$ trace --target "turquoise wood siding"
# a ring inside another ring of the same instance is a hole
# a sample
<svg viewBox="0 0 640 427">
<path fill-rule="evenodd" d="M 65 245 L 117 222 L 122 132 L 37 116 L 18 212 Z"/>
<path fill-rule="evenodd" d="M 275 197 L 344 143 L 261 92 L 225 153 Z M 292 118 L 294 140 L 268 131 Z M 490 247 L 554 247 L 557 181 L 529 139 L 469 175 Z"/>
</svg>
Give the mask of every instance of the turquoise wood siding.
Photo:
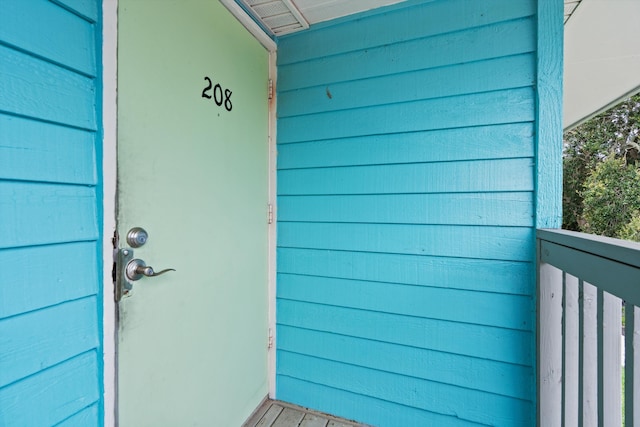
<svg viewBox="0 0 640 427">
<path fill-rule="evenodd" d="M 99 228 L 101 222 L 99 169 L 101 136 L 99 116 L 99 2 L 95 0 L 0 0 L 0 426 L 96 426 L 102 424 L 102 347 L 101 343 L 102 295 L 99 285 L 102 261 Z"/>
<path fill-rule="evenodd" d="M 277 301 L 277 398 L 378 426 L 533 425 L 535 421 L 535 311 L 534 232 L 536 221 L 537 37 L 537 2 L 532 0 L 438 0 L 429 2 L 413 1 L 314 27 L 309 31 L 280 38 L 278 54 L 278 206 Z M 549 43 L 563 43 L 556 34 Z"/>
</svg>

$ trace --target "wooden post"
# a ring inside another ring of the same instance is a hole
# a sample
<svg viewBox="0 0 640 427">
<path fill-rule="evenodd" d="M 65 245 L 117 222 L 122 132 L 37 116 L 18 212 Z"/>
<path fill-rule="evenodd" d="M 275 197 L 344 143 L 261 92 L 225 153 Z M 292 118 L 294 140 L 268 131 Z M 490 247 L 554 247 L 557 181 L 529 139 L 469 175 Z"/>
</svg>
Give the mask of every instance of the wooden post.
<svg viewBox="0 0 640 427">
<path fill-rule="evenodd" d="M 564 401 L 563 412 L 564 426 L 578 426 L 578 406 L 579 362 L 579 282 L 578 278 L 569 274 L 565 273 L 564 306 L 564 334 L 563 369 L 564 376 L 563 387 L 563 395 Z"/>
<path fill-rule="evenodd" d="M 635 321 L 639 309 L 631 304 L 626 304 L 625 315 L 626 319 L 625 323 L 625 391 L 625 426 L 636 427 L 640 426 L 640 417 L 636 416 L 634 409 L 637 405 L 640 405 L 640 393 L 634 394 L 634 385 L 638 383 L 638 372 L 635 368 L 638 362 L 639 351 L 637 351 L 639 328 Z"/>
<path fill-rule="evenodd" d="M 621 300 L 607 292 L 603 292 L 603 315 L 598 324 L 602 324 L 602 330 L 603 334 L 602 339 L 603 344 L 602 355 L 602 383 L 598 388 L 602 390 L 598 398 L 602 399 L 603 415 L 603 426 L 622 426 L 621 411 L 621 355 L 620 351 L 621 345 Z"/>
<path fill-rule="evenodd" d="M 598 388 L 597 327 L 597 288 L 589 283 L 584 282 L 582 289 L 581 320 L 581 326 L 582 344 L 580 353 L 580 357 L 582 361 L 581 372 L 581 384 L 580 388 L 582 392 L 581 401 L 578 403 L 582 406 L 579 415 L 580 419 L 578 425 L 586 427 L 598 427 Z"/>
</svg>

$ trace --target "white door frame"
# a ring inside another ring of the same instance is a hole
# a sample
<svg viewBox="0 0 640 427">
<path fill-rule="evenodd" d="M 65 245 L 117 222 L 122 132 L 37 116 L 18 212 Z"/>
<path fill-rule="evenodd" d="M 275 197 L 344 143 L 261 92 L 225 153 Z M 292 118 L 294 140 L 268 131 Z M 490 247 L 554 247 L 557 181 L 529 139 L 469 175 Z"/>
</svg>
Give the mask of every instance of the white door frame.
<svg viewBox="0 0 640 427">
<path fill-rule="evenodd" d="M 117 21 L 118 0 L 102 0 L 102 113 L 103 135 L 102 149 L 103 221 L 102 227 L 103 255 L 103 341 L 104 427 L 117 426 L 116 407 L 117 374 L 116 369 L 116 327 L 115 304 L 113 296 L 112 279 L 113 250 L 111 237 L 116 229 L 117 140 Z M 269 397 L 275 398 L 275 320 L 276 240 L 276 135 L 275 88 L 273 98 L 269 102 L 269 184 L 268 202 L 273 208 L 273 222 L 269 225 L 268 238 L 268 291 L 269 317 L 268 321 L 271 345 L 268 354 L 268 383 Z M 269 78 L 275 86 L 276 78 L 276 43 L 232 0 L 220 0 L 242 24 L 269 52 Z"/>
<path fill-rule="evenodd" d="M 268 394 L 271 399 L 276 399 L 276 276 L 277 272 L 276 265 L 277 241 L 277 178 L 276 113 L 277 97 L 276 93 L 277 71 L 277 50 L 269 52 L 269 76 L 271 91 L 269 105 L 269 152 L 268 157 L 269 165 L 268 174 L 269 185 L 268 194 L 271 214 L 268 235 L 268 326 L 269 330 L 268 343 L 268 365 L 267 369 L 268 377 Z"/>
</svg>

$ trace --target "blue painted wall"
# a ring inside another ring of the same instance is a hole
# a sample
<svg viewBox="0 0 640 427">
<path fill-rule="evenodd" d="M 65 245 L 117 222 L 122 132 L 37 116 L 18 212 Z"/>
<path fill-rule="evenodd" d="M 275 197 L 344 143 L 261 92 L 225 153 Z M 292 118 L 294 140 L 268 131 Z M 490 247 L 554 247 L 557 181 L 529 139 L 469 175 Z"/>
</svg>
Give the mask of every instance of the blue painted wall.
<svg viewBox="0 0 640 427">
<path fill-rule="evenodd" d="M 538 62 L 537 2 L 533 0 L 437 0 L 432 2 L 414 1 L 326 24 L 278 40 L 278 165 L 277 398 L 378 426 L 477 425 L 529 426 L 535 423 L 535 274 L 534 233 L 538 208 L 536 156 Z M 561 32 L 547 37 L 547 42 L 562 45 Z M 545 218 L 559 218 L 559 211 L 545 207 Z M 547 185 L 546 199 L 553 200 L 560 193 Z M 550 167 L 557 169 L 559 158 L 549 158 Z M 558 72 L 546 77 L 559 83 Z M 560 124 L 551 123 L 552 131 L 560 130 Z"/>
<path fill-rule="evenodd" d="M 99 118 L 99 63 L 100 45 L 99 4 L 98 0 L 0 0 L 0 426 L 89 426 L 102 424 L 102 400 L 101 292 L 99 284 L 102 260 L 99 231 L 101 221 L 99 168 L 101 132 Z"/>
</svg>

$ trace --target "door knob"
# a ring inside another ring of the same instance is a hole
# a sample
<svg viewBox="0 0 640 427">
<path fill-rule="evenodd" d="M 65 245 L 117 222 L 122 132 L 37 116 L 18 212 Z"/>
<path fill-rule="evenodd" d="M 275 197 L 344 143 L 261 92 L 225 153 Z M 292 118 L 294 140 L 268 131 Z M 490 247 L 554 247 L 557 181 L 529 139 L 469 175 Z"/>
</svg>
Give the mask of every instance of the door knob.
<svg viewBox="0 0 640 427">
<path fill-rule="evenodd" d="M 147 266 L 143 260 L 139 259 L 133 259 L 127 263 L 126 268 L 126 275 L 128 279 L 132 281 L 136 281 L 143 277 L 154 277 L 159 276 L 166 273 L 170 271 L 176 271 L 174 268 L 168 268 L 155 273 L 154 269 L 150 266 Z"/>
<path fill-rule="evenodd" d="M 114 297 L 117 303 L 125 296 L 129 295 L 133 288 L 133 282 L 138 280 L 143 277 L 155 277 L 163 274 L 169 271 L 176 271 L 171 268 L 156 272 L 151 266 L 147 266 L 143 260 L 134 258 L 134 251 L 130 248 L 122 248 L 117 251 L 116 260 L 114 268 L 115 278 L 116 279 Z"/>
</svg>

